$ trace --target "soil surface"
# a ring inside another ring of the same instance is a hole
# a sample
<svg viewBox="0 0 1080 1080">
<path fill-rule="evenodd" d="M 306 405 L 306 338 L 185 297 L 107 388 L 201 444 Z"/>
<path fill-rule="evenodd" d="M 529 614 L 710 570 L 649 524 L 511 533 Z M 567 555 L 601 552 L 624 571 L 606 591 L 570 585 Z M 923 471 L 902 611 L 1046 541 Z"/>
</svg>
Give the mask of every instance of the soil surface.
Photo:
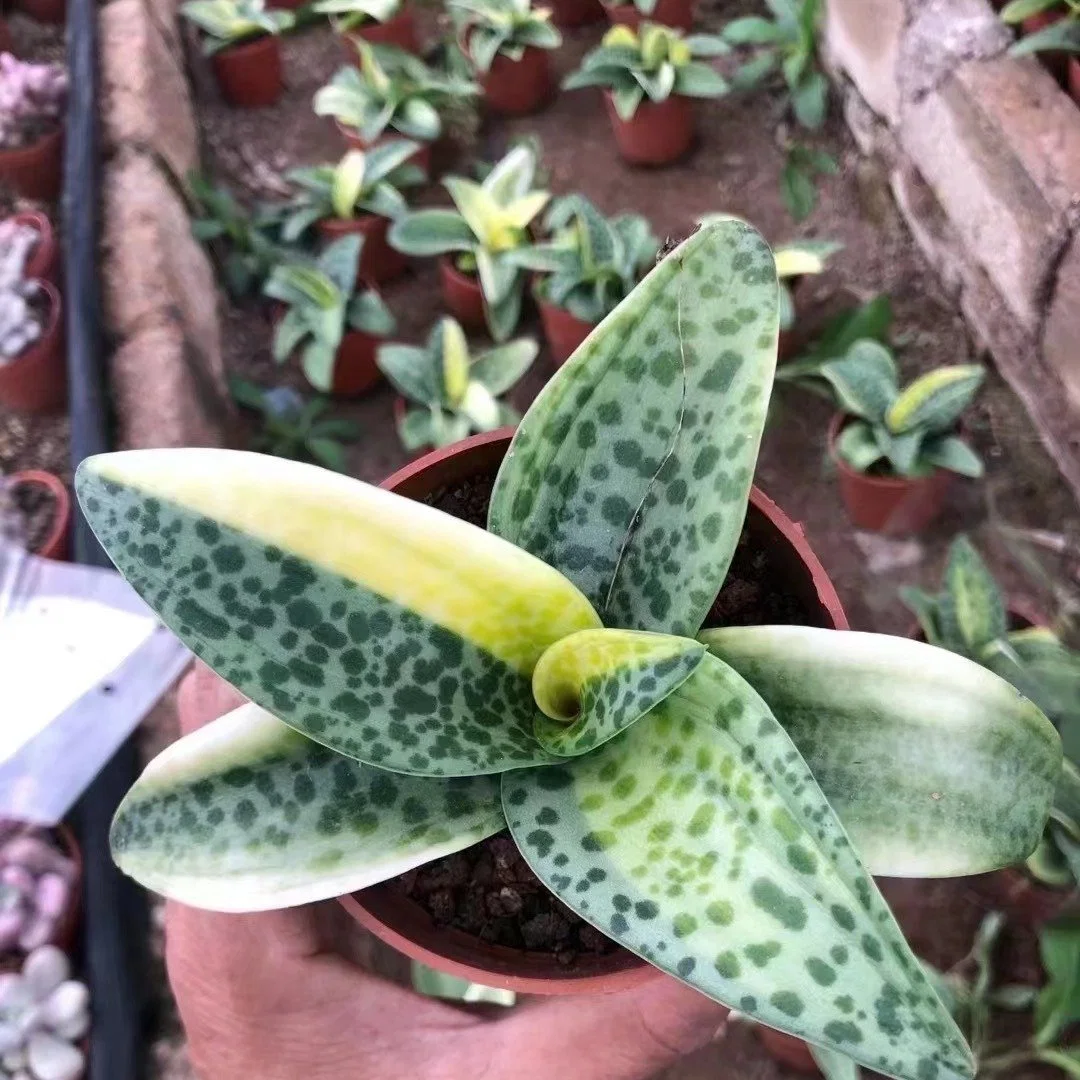
<svg viewBox="0 0 1080 1080">
<path fill-rule="evenodd" d="M 23 521 L 25 545 L 28 551 L 34 552 L 39 550 L 48 536 L 55 517 L 56 505 L 52 493 L 36 484 L 19 484 L 14 488 L 13 499 L 17 511 L 21 514 Z"/>
</svg>

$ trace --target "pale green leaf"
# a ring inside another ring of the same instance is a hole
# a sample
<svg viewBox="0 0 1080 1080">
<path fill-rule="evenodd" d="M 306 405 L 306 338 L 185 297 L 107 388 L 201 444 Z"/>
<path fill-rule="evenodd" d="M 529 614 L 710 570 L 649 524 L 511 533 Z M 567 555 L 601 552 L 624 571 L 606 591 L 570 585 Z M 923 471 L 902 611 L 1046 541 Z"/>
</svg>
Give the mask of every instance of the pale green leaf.
<svg viewBox="0 0 1080 1080">
<path fill-rule="evenodd" d="M 955 425 L 961 414 L 971 402 L 985 378 L 985 371 L 980 365 L 954 365 L 936 369 L 916 379 L 893 403 L 886 416 L 888 427 L 894 434 L 901 435 L 920 427 L 932 433 L 946 433 Z"/>
<path fill-rule="evenodd" d="M 394 387 L 408 399 L 424 406 L 438 405 L 441 400 L 439 382 L 427 350 L 415 346 L 396 344 L 384 344 L 379 347 L 377 358 L 379 368 Z"/>
<path fill-rule="evenodd" d="M 878 342 L 865 340 L 855 343 L 844 357 L 828 361 L 822 366 L 820 374 L 832 387 L 841 410 L 878 424 L 898 393 L 896 365 L 890 351 Z"/>
<path fill-rule="evenodd" d="M 490 349 L 476 357 L 471 366 L 471 377 L 482 384 L 494 395 L 499 396 L 515 386 L 535 360 L 539 350 L 538 344 L 533 339 L 519 339 Z"/>
<path fill-rule="evenodd" d="M 1048 981 L 1040 993 L 1035 1006 L 1035 1044 L 1040 1047 L 1049 1047 L 1067 1026 L 1080 1018 L 1080 919 L 1074 915 L 1063 917 L 1043 927 L 1040 934 L 1040 953 Z"/>
<path fill-rule="evenodd" d="M 842 460 L 857 472 L 864 473 L 882 457 L 881 449 L 869 424 L 861 420 L 855 420 L 845 425 L 836 443 L 836 451 Z"/>
<path fill-rule="evenodd" d="M 951 471 L 960 475 L 977 479 L 984 474 L 985 468 L 981 458 L 960 436 L 946 435 L 926 440 L 921 449 L 921 458 L 930 465 Z"/>
<path fill-rule="evenodd" d="M 391 228 L 388 237 L 392 247 L 406 254 L 417 256 L 431 256 L 460 251 L 471 251 L 478 242 L 476 235 L 462 216 L 455 211 L 433 209 L 416 211 L 396 221 Z"/>
<path fill-rule="evenodd" d="M 1003 596 L 995 580 L 977 551 L 966 536 L 959 536 L 951 546 L 944 578 L 944 590 L 939 603 L 939 614 L 944 628 L 948 631 L 955 627 L 956 637 L 962 642 L 969 657 L 975 658 L 989 642 L 1006 635 L 1008 628 L 1008 619 Z"/>
</svg>

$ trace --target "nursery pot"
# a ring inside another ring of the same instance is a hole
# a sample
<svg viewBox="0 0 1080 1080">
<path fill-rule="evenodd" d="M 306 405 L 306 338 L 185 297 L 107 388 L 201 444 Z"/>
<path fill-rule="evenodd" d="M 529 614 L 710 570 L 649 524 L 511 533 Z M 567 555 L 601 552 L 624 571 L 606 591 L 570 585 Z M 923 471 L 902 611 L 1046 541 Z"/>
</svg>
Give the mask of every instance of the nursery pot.
<svg viewBox="0 0 1080 1080">
<path fill-rule="evenodd" d="M 11 487 L 36 488 L 51 498 L 53 505 L 52 517 L 49 528 L 44 538 L 32 553 L 45 558 L 66 561 L 70 558 L 71 518 L 71 502 L 67 487 L 58 477 L 44 470 L 26 470 L 14 474 L 6 481 Z M 72 846 L 73 838 L 69 835 L 63 839 L 65 848 Z M 79 853 L 75 846 L 75 857 Z"/>
<path fill-rule="evenodd" d="M 41 286 L 48 299 L 48 315 L 40 338 L 29 346 L 21 355 L 8 363 L 0 364 L 0 405 L 28 412 L 44 412 L 60 408 L 67 400 L 67 386 L 61 297 L 55 286 L 48 282 L 42 282 Z"/>
<path fill-rule="evenodd" d="M 383 339 L 359 330 L 346 329 L 336 353 L 331 379 L 330 393 L 340 396 L 352 396 L 362 394 L 376 385 L 381 376 L 376 360 L 377 350 Z M 273 305 L 272 320 L 276 326 L 284 316 L 286 309 L 283 305 Z M 294 353 L 291 359 L 298 362 L 298 353 Z"/>
<path fill-rule="evenodd" d="M 4 15 L 0 12 L 0 53 L 8 53 L 15 54 L 13 39 L 11 33 Z"/>
<path fill-rule="evenodd" d="M 359 234 L 364 237 L 359 263 L 359 279 L 372 284 L 377 284 L 397 278 L 407 268 L 407 257 L 388 244 L 387 235 L 391 222 L 383 217 L 371 214 L 363 214 L 353 219 L 328 218 L 317 222 L 317 231 L 328 244 L 347 235 Z"/>
<path fill-rule="evenodd" d="M 604 15 L 604 10 L 600 0 L 551 0 L 545 5 L 552 10 L 552 22 L 559 28 L 568 29 L 592 23 L 601 20 Z"/>
<path fill-rule="evenodd" d="M 527 45 L 520 60 L 515 61 L 501 53 L 496 55 L 488 72 L 478 74 L 487 105 L 494 111 L 503 115 L 516 116 L 529 114 L 538 110 L 548 102 L 554 91 L 549 51 Z"/>
<path fill-rule="evenodd" d="M 229 46 L 215 53 L 210 60 L 223 97 L 231 105 L 247 108 L 265 107 L 277 103 L 283 91 L 282 61 L 280 42 L 276 35 L 264 34 L 252 40 Z"/>
<path fill-rule="evenodd" d="M 539 310 L 546 340 L 557 365 L 565 363 L 594 328 L 596 324 L 587 322 L 575 316 L 567 310 L 557 306 L 545 299 L 540 290 L 533 290 Z"/>
<path fill-rule="evenodd" d="M 368 930 L 410 958 L 470 981 L 523 993 L 556 994 L 611 992 L 628 988 L 658 976 L 659 971 L 623 949 L 606 956 L 579 956 L 571 969 L 564 966 L 553 956 L 489 944 L 454 928 L 438 927 L 421 906 L 387 881 L 338 900 Z M 788 590 L 801 599 L 816 624 L 845 630 L 848 625 L 838 598 L 822 566 L 805 541 L 801 529 L 787 518 L 769 498 L 755 488 L 752 492 L 747 521 L 756 543 L 770 546 L 774 564 L 782 567 Z M 422 499 L 441 488 L 495 473 L 508 448 L 513 431 L 506 428 L 466 439 L 453 446 L 427 454 L 385 480 L 381 486 L 411 499 Z"/>
<path fill-rule="evenodd" d="M 917 534 L 927 529 L 939 515 L 944 506 L 955 475 L 948 470 L 936 469 L 928 476 L 916 478 L 868 475 L 856 471 L 839 456 L 835 446 L 841 432 L 851 417 L 839 412 L 831 421 L 828 437 L 829 453 L 836 466 L 841 495 L 852 524 L 859 529 L 893 535 Z"/>
<path fill-rule="evenodd" d="M 18 0 L 17 7 L 38 22 L 53 25 L 63 25 L 66 20 L 66 0 Z"/>
<path fill-rule="evenodd" d="M 38 212 L 21 212 L 12 217 L 16 224 L 33 229 L 38 235 L 38 240 L 29 258 L 25 273 L 28 278 L 56 283 L 58 266 L 58 253 L 56 239 L 50 220 L 45 214 Z"/>
<path fill-rule="evenodd" d="M 55 202 L 60 192 L 64 136 L 62 123 L 29 146 L 15 149 L 0 149 L 0 181 L 5 181 L 19 196 L 45 202 Z"/>
<path fill-rule="evenodd" d="M 616 111 L 610 92 L 604 91 L 604 97 L 619 151 L 623 158 L 632 164 L 657 166 L 670 163 L 680 158 L 690 149 L 694 136 L 694 115 L 691 100 L 676 94 L 659 103 L 646 99 L 641 102 L 630 121 L 622 120 Z"/>
<path fill-rule="evenodd" d="M 334 124 L 348 148 L 366 152 L 377 146 L 386 142 L 406 138 L 395 131 L 388 130 L 373 141 L 368 141 L 361 136 L 358 130 L 347 126 L 335 119 Z M 406 159 L 407 163 L 415 164 L 431 176 L 432 150 L 433 143 L 420 143 L 419 148 Z"/>
<path fill-rule="evenodd" d="M 440 259 L 439 268 L 444 301 L 451 314 L 462 324 L 463 328 L 479 331 L 486 329 L 482 290 L 477 276 L 464 273 L 454 265 L 452 257 L 447 256 Z"/>
<path fill-rule="evenodd" d="M 610 4 L 605 7 L 608 17 L 613 24 L 627 26 L 637 30 L 643 20 L 679 29 L 687 33 L 691 30 L 693 22 L 693 0 L 659 0 L 651 16 L 644 16 L 633 3 Z"/>
<path fill-rule="evenodd" d="M 420 54 L 413 13 L 409 6 L 403 6 L 396 16 L 384 22 L 370 21 L 348 31 L 342 36 L 350 59 L 354 64 L 359 62 L 358 53 L 350 39 L 361 39 L 373 45 L 388 45 L 397 47 L 414 54 Z"/>
</svg>

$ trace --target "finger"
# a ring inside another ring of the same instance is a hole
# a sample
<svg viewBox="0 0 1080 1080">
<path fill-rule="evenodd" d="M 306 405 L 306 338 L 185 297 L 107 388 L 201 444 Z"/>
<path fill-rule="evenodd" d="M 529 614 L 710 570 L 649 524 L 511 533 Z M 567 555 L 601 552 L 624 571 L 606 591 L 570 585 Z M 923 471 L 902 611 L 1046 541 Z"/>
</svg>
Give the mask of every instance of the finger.
<svg viewBox="0 0 1080 1080">
<path fill-rule="evenodd" d="M 187 734 L 208 723 L 244 703 L 246 699 L 233 687 L 218 676 L 201 661 L 197 661 L 181 683 L 178 695 L 178 717 L 181 733 Z"/>
</svg>

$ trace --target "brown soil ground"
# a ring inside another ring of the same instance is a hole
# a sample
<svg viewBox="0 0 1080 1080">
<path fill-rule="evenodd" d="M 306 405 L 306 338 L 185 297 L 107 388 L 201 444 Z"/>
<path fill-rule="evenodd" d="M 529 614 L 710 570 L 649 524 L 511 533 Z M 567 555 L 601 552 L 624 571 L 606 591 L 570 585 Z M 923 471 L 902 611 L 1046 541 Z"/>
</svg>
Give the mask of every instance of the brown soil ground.
<svg viewBox="0 0 1080 1080">
<path fill-rule="evenodd" d="M 488 159 L 498 158 L 514 135 L 539 135 L 552 191 L 583 191 L 604 210 L 647 213 L 659 237 L 682 237 L 703 213 L 724 210 L 749 218 L 775 243 L 800 235 L 841 240 L 846 246 L 830 270 L 799 295 L 804 317 L 811 320 L 851 296 L 863 299 L 885 290 L 893 298 L 901 363 L 907 376 L 930 367 L 978 358 L 960 315 L 919 254 L 893 205 L 883 176 L 859 155 L 838 117 L 814 141 L 841 162 L 841 173 L 822 182 L 819 208 L 801 228 L 792 225 L 777 186 L 787 134 L 781 109 L 768 93 L 704 104 L 699 111 L 700 145 L 680 166 L 659 171 L 631 169 L 618 159 L 598 94 L 563 94 L 540 115 L 511 122 L 487 119 L 471 147 L 459 146 L 447 156 L 464 173 L 471 150 Z M 1004 581 L 1054 615 L 1078 599 L 1076 550 L 1080 535 L 1078 512 L 1015 396 L 992 374 L 968 425 L 989 466 L 983 485 L 958 483 L 945 520 L 921 541 L 898 542 L 856 535 L 848 525 L 826 460 L 825 435 L 830 409 L 816 398 L 786 390 L 778 394 L 759 464 L 758 481 L 804 528 L 832 575 L 855 628 L 905 632 L 912 620 L 895 598 L 900 583 L 937 581 L 949 539 L 959 530 L 973 531 Z M 338 43 L 326 29 L 314 29 L 286 40 L 288 91 L 280 106 L 244 113 L 221 104 L 202 59 L 192 58 L 209 173 L 248 198 L 274 198 L 286 193 L 280 174 L 291 165 L 337 159 L 344 149 L 331 126 L 310 113 L 311 96 L 343 60 Z M 887 883 L 887 891 L 921 956 L 944 968 L 961 959 L 982 916 L 997 902 L 994 881 L 971 879 L 951 882 Z M 299 371 L 275 369 L 269 354 L 270 327 L 258 304 L 237 308 L 223 297 L 227 369 L 269 386 L 283 381 L 306 390 Z M 390 391 L 384 387 L 364 399 L 338 404 L 334 413 L 360 422 L 365 436 L 349 450 L 351 472 L 378 481 L 406 460 L 393 431 Z M 727 1039 L 665 1074 L 668 1080 L 766 1080 L 787 1075 L 769 1060 L 741 1025 Z M 434 264 L 429 261 L 385 291 L 398 318 L 400 339 L 420 342 L 441 306 Z M 1007 966 L 1015 976 L 1038 974 L 1032 935 L 1014 928 L 1006 935 Z M 602 27 L 572 31 L 554 61 L 562 76 L 599 37 Z M 750 0 L 712 0 L 703 10 L 703 30 L 752 8 Z M 511 397 L 524 407 L 554 369 L 546 352 Z M 184 1076 L 176 1030 L 158 1049 L 162 1075 Z M 1044 530 L 1039 548 L 1020 544 L 1006 527 Z M 439 188 L 432 188 L 423 201 L 447 201 Z M 539 333 L 532 314 L 521 331 Z M 1038 575 L 1023 559 L 1038 558 Z"/>
</svg>

